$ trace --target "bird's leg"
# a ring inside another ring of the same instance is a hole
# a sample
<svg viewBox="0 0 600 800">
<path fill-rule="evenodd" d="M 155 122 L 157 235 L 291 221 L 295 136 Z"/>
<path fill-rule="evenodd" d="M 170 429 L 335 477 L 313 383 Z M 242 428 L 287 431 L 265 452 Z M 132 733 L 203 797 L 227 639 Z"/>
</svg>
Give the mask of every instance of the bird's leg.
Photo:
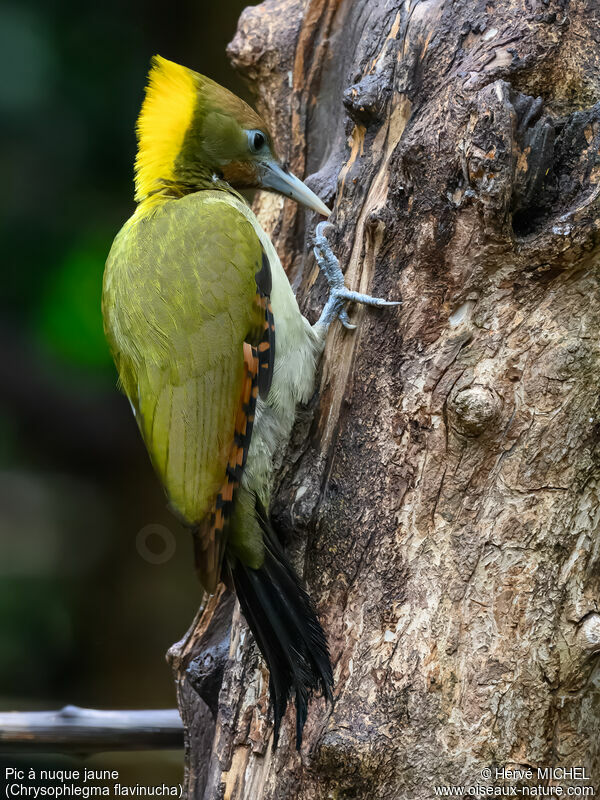
<svg viewBox="0 0 600 800">
<path fill-rule="evenodd" d="M 327 330 L 332 321 L 338 318 L 344 327 L 353 330 L 356 326 L 350 323 L 345 305 L 348 302 L 356 302 L 377 307 L 392 306 L 399 305 L 399 302 L 389 301 L 349 290 L 345 286 L 343 274 L 339 266 L 339 261 L 333 253 L 324 231 L 330 223 L 323 221 L 317 225 L 313 249 L 319 268 L 326 278 L 329 285 L 330 293 L 326 304 L 315 327 Z"/>
</svg>

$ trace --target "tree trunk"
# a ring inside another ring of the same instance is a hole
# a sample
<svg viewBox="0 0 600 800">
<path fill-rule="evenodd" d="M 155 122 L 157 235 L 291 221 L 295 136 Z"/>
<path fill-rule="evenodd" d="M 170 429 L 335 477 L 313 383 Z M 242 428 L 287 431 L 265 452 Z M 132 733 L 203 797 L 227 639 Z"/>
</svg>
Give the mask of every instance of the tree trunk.
<svg viewBox="0 0 600 800">
<path fill-rule="evenodd" d="M 233 800 L 417 799 L 434 797 L 436 785 L 600 787 L 600 634 L 599 457 L 600 299 L 597 268 L 600 245 L 600 13 L 591 0 L 268 0 L 243 12 L 229 55 L 245 76 L 289 166 L 334 207 L 332 241 L 350 288 L 404 301 L 397 310 L 353 309 L 354 333 L 332 325 L 324 357 L 318 398 L 300 415 L 271 511 L 290 537 L 292 555 L 312 594 L 329 640 L 336 684 L 334 710 L 313 699 L 300 755 L 294 750 L 293 711 L 288 712 L 277 751 L 272 751 L 267 672 L 238 609 L 233 614 L 230 650 L 227 625 L 218 626 L 224 670 L 209 761 L 188 760 L 188 797 Z M 264 194 L 255 202 L 310 319 L 322 306 L 326 290 L 309 249 L 315 220 L 292 203 Z M 211 614 L 207 614 L 174 659 L 189 743 L 213 733 L 205 714 L 191 714 L 189 666 L 204 648 Z M 585 781 L 549 780 L 537 767 L 585 767 Z M 497 770 L 529 768 L 532 778 L 513 779 Z"/>
</svg>

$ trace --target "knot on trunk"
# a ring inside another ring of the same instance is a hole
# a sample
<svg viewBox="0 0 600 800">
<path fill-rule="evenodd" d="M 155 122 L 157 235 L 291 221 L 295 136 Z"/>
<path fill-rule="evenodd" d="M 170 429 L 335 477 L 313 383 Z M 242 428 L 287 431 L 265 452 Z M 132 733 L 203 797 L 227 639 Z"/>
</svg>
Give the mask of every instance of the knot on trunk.
<svg viewBox="0 0 600 800">
<path fill-rule="evenodd" d="M 578 642 L 584 652 L 588 655 L 592 655 L 596 653 L 600 653 L 600 614 L 595 612 L 590 612 L 581 622 L 577 637 Z"/>
<path fill-rule="evenodd" d="M 346 89 L 343 95 L 343 103 L 351 119 L 358 124 L 367 124 L 382 120 L 387 106 L 387 101 L 390 95 L 390 88 L 386 74 L 371 74 L 366 76 L 359 82 Z"/>
<path fill-rule="evenodd" d="M 501 406 L 501 402 L 497 394 L 487 386 L 476 385 L 462 389 L 449 399 L 450 422 L 454 429 L 466 436 L 478 436 L 490 427 L 499 414 Z"/>
</svg>

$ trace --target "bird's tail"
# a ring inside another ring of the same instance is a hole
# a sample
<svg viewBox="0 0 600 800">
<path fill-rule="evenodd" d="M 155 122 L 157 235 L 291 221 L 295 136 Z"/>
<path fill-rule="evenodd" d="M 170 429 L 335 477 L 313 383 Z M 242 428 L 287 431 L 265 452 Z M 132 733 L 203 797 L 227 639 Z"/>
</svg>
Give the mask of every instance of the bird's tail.
<svg viewBox="0 0 600 800">
<path fill-rule="evenodd" d="M 265 558 L 260 569 L 252 569 L 237 559 L 230 566 L 233 583 L 243 613 L 269 668 L 271 701 L 274 709 L 274 744 L 276 748 L 281 721 L 285 713 L 290 696 L 294 696 L 296 707 L 296 748 L 300 749 L 303 729 L 307 717 L 308 699 L 314 691 L 318 691 L 332 703 L 333 676 L 325 634 L 319 622 L 312 602 L 285 556 L 264 509 L 257 499 L 256 513 L 263 535 Z"/>
</svg>

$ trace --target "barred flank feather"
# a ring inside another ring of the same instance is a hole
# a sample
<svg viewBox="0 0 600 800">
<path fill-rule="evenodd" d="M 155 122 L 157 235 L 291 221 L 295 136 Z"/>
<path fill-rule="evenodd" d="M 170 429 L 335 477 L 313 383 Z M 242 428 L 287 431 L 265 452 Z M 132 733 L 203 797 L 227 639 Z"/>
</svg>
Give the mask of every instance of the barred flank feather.
<svg viewBox="0 0 600 800">
<path fill-rule="evenodd" d="M 245 373 L 239 407 L 236 416 L 234 441 L 226 470 L 226 476 L 222 487 L 215 499 L 211 513 L 202 524 L 192 529 L 196 568 L 200 581 L 207 592 L 211 593 L 215 591 L 220 579 L 222 559 L 227 544 L 226 527 L 232 512 L 235 499 L 235 493 L 239 486 L 245 465 L 252 434 L 259 381 L 259 360 L 256 349 L 244 342 L 243 349 L 244 355 Z"/>
<path fill-rule="evenodd" d="M 325 634 L 318 620 L 312 602 L 285 556 L 264 509 L 257 498 L 256 512 L 263 534 L 265 557 L 263 565 L 258 569 L 253 569 L 236 560 L 230 567 L 232 580 L 244 615 L 269 668 L 270 676 L 270 693 L 274 711 L 274 747 L 277 743 L 281 721 L 285 713 L 290 695 L 294 695 L 296 707 L 296 748 L 300 749 L 304 724 L 307 716 L 308 700 L 313 691 L 318 691 L 332 704 L 333 677 Z"/>
</svg>

